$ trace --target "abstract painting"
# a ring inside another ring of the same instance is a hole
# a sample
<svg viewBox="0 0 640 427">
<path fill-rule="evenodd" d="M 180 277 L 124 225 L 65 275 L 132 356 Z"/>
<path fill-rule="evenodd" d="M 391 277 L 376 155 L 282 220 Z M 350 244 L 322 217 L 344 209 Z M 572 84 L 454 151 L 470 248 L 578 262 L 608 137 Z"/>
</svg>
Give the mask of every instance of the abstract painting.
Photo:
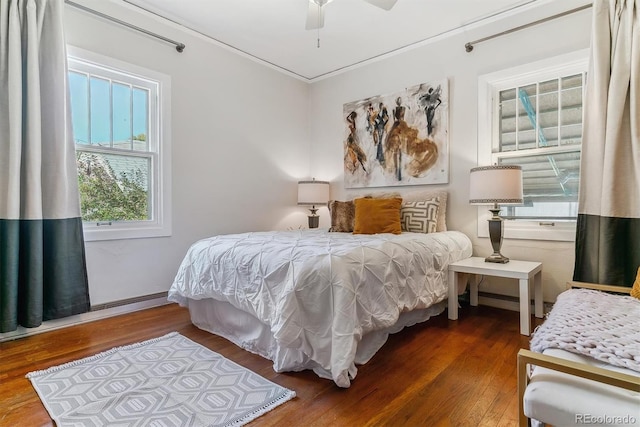
<svg viewBox="0 0 640 427">
<path fill-rule="evenodd" d="M 344 143 L 344 176 L 345 188 L 380 187 L 405 185 L 438 184 L 448 183 L 449 153 L 448 130 L 448 79 L 432 83 L 424 83 L 407 88 L 403 91 L 387 95 L 380 95 L 344 104 L 343 109 L 343 117 L 345 122 Z"/>
</svg>

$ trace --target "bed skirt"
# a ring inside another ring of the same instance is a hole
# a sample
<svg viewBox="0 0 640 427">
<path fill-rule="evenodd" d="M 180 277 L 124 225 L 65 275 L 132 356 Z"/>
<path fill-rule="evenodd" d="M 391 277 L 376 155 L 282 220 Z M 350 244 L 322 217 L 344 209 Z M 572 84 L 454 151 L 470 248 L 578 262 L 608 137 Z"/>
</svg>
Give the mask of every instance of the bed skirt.
<svg viewBox="0 0 640 427">
<path fill-rule="evenodd" d="M 225 338 L 244 349 L 273 361 L 273 367 L 276 372 L 300 371 L 309 369 L 314 371 L 320 378 L 332 379 L 331 372 L 323 368 L 299 350 L 280 347 L 275 340 L 268 326 L 250 314 L 236 308 L 229 303 L 210 299 L 196 300 L 187 298 L 187 304 L 193 324 L 201 329 Z M 442 313 L 446 306 L 446 300 L 424 309 L 420 309 L 409 312 L 401 313 L 397 323 L 391 327 L 381 330 L 369 332 L 359 341 L 355 357 L 355 362 L 349 371 L 349 375 L 353 380 L 357 373 L 356 365 L 366 364 L 385 343 L 390 333 L 396 333 L 406 327 L 427 321 L 431 317 Z"/>
</svg>

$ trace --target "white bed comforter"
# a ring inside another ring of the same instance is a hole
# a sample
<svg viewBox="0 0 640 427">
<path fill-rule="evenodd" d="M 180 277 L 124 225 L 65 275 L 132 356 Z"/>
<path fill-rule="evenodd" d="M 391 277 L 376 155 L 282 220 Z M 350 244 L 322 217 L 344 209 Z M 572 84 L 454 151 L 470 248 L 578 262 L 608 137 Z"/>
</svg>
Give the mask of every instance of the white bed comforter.
<svg viewBox="0 0 640 427">
<path fill-rule="evenodd" d="M 256 232 L 212 237 L 194 243 L 188 251 L 169 291 L 169 300 L 187 306 L 187 299 L 214 299 L 227 302 L 251 314 L 268 326 L 279 346 L 298 349 L 329 372 L 337 386 L 348 387 L 357 370 L 353 361 L 358 343 L 366 332 L 386 328 L 396 323 L 401 312 L 428 307 L 444 299 L 447 294 L 447 267 L 449 263 L 471 256 L 472 246 L 468 236 L 455 231 L 427 234 L 414 233 L 366 235 L 354 235 L 346 233 L 330 233 L 325 230 L 297 230 L 281 232 Z"/>
</svg>

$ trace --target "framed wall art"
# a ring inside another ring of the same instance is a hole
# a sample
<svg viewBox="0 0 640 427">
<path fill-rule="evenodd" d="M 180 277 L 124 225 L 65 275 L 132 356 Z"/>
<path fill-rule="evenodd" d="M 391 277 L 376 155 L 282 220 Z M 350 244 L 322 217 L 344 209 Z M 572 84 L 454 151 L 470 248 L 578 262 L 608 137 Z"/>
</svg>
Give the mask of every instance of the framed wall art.
<svg viewBox="0 0 640 427">
<path fill-rule="evenodd" d="M 448 127 L 448 79 L 440 81 L 415 85 L 397 93 L 376 96 L 344 104 L 343 115 L 345 125 L 344 138 L 344 176 L 345 188 L 378 187 L 448 183 L 449 154 Z"/>
</svg>

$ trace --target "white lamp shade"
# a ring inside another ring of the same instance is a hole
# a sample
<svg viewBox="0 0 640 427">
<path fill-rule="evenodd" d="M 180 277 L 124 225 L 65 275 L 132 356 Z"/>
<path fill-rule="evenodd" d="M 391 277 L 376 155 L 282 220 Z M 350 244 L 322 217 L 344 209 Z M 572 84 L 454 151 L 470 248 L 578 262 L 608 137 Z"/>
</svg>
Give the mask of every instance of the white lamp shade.
<svg viewBox="0 0 640 427">
<path fill-rule="evenodd" d="M 523 204 L 523 191 L 522 170 L 521 166 L 513 165 L 496 165 L 472 168 L 470 172 L 470 190 L 469 199 L 471 204 L 490 204 L 513 205 Z"/>
<path fill-rule="evenodd" d="M 298 181 L 298 205 L 319 205 L 326 204 L 330 198 L 330 184 L 326 181 L 318 181 L 315 180 L 311 181 Z"/>
</svg>

